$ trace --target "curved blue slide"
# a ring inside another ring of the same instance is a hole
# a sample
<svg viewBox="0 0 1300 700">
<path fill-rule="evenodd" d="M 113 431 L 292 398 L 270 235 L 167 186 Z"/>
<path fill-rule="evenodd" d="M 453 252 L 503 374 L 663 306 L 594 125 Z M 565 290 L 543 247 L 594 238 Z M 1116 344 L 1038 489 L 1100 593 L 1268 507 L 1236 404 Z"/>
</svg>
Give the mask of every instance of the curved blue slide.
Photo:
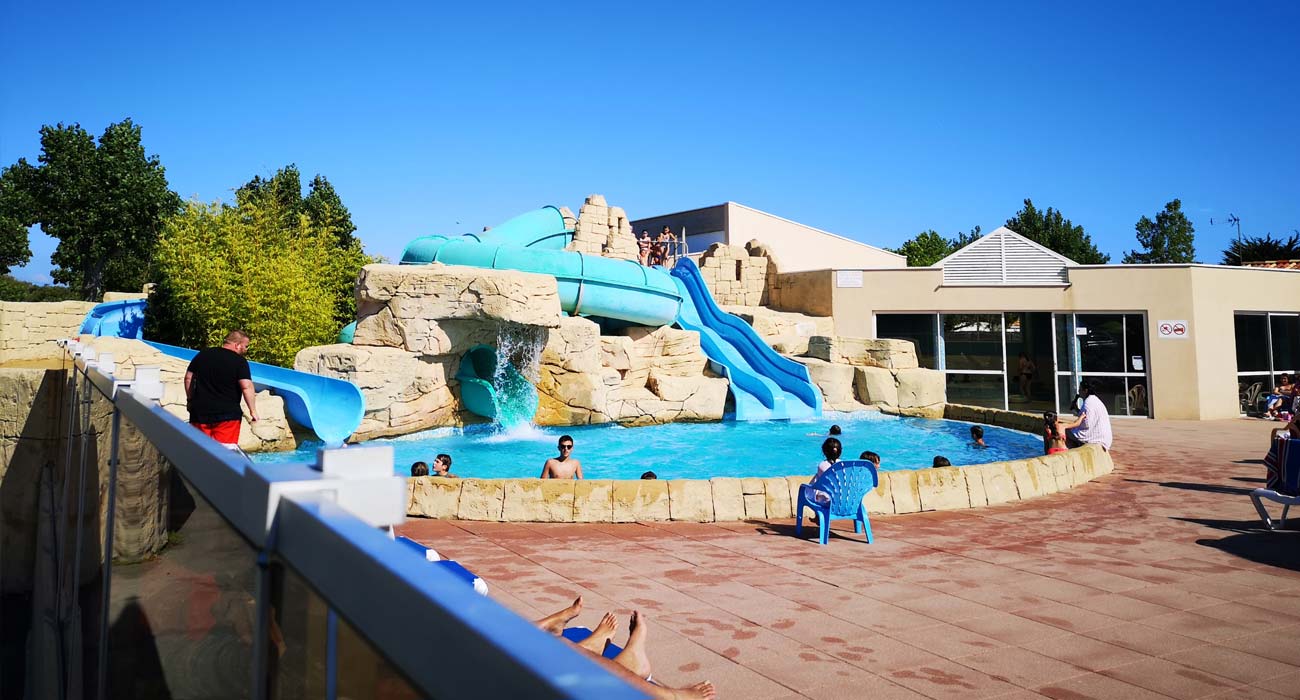
<svg viewBox="0 0 1300 700">
<path fill-rule="evenodd" d="M 546 207 L 516 217 L 486 232 L 455 237 L 425 236 L 412 241 L 403 253 L 402 264 L 442 263 L 547 274 L 556 277 L 562 309 L 573 315 L 595 316 L 649 326 L 677 323 L 682 328 L 699 332 L 704 351 L 729 379 L 738 420 L 753 420 L 808 417 L 822 414 L 821 391 L 810 382 L 806 367 L 780 356 L 760 339 L 747 323 L 718 309 L 692 261 L 683 258 L 671 274 L 661 268 L 646 267 L 635 262 L 607 258 L 562 250 L 572 237 L 556 207 Z"/>
<path fill-rule="evenodd" d="M 364 413 L 364 399 L 359 388 L 350 382 L 261 363 L 249 362 L 253 383 L 258 390 L 269 389 L 284 400 L 286 412 L 296 423 L 312 430 L 326 445 L 340 445 L 358 429 Z M 87 315 L 80 330 L 82 335 L 111 336 L 143 340 L 143 318 L 147 300 L 137 299 L 97 304 Z M 169 356 L 189 361 L 198 353 L 194 350 L 145 340 L 147 344 Z"/>
<path fill-rule="evenodd" d="M 743 320 L 720 309 L 707 288 L 695 263 L 687 257 L 678 260 L 671 273 L 682 293 L 684 301 L 676 323 L 683 328 L 699 332 L 706 352 L 712 360 L 723 366 L 733 386 L 739 385 L 746 395 L 734 391 L 736 419 L 753 420 L 776 418 L 796 419 L 820 416 L 822 412 L 822 397 L 820 389 L 812 384 L 806 367 L 777 353 Z"/>
</svg>

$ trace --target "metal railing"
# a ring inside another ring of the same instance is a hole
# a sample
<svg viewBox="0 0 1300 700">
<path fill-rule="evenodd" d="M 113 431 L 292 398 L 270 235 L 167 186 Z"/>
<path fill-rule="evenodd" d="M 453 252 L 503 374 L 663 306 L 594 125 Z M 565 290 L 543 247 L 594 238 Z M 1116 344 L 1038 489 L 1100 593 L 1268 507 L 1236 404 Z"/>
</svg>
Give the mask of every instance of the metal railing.
<svg viewBox="0 0 1300 700">
<path fill-rule="evenodd" d="M 51 519 L 74 524 L 74 533 L 56 533 L 56 543 L 75 533 L 73 546 L 55 556 L 58 585 L 48 635 L 33 627 L 58 659 L 28 659 L 28 697 L 244 697 L 248 698 L 423 697 L 631 698 L 644 696 L 564 643 L 394 541 L 380 528 L 402 522 L 406 501 L 405 480 L 394 474 L 391 447 L 321 450 L 314 464 L 254 464 L 199 433 L 158 404 L 163 392 L 157 368 L 139 367 L 128 381 L 116 377 L 113 359 L 69 340 L 70 370 L 62 507 L 77 510 Z M 130 429 L 135 460 L 142 449 L 155 449 L 171 468 L 158 477 L 171 482 L 156 520 L 167 529 L 168 547 L 140 562 L 114 564 L 124 434 Z M 111 404 L 106 478 L 87 462 L 100 436 L 90 425 L 98 400 Z M 97 599 L 98 619 L 79 610 L 76 601 Z M 84 498 L 106 481 L 105 504 Z M 103 511 L 102 550 L 82 545 L 100 537 L 98 514 Z M 97 575 L 80 580 L 83 567 Z"/>
</svg>

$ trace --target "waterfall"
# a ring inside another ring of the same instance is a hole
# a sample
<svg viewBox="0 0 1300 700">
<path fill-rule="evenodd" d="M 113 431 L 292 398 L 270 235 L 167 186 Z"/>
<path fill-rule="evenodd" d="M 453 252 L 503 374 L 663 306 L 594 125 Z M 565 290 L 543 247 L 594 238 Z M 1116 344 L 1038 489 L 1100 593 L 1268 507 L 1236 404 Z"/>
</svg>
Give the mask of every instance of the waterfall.
<svg viewBox="0 0 1300 700">
<path fill-rule="evenodd" d="M 530 425 L 537 406 L 538 396 L 535 384 L 540 378 L 540 360 L 545 330 L 539 328 L 507 323 L 498 328 L 497 343 L 497 362 L 493 373 L 492 382 L 497 398 L 497 423 L 503 431 Z"/>
</svg>

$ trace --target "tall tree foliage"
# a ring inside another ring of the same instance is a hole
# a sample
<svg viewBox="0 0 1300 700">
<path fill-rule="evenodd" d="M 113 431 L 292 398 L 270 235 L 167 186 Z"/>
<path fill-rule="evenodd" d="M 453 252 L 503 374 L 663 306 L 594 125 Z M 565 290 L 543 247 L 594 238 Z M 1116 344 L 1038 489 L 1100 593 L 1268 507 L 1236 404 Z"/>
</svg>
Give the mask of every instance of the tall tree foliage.
<svg viewBox="0 0 1300 700">
<path fill-rule="evenodd" d="M 159 157 L 147 155 L 141 142 L 141 128 L 128 119 L 108 126 L 97 141 L 78 124 L 42 127 L 40 165 L 33 166 L 23 158 L 0 174 L 0 267 L 24 263 L 29 257 L 26 229 L 35 224 L 59 242 L 52 257 L 54 281 L 78 290 L 84 300 L 98 300 L 106 290 L 138 290 L 146 282 L 151 256 L 164 219 L 180 209 L 181 199 L 170 190 Z"/>
<path fill-rule="evenodd" d="M 1248 237 L 1233 241 L 1223 253 L 1222 264 L 1237 266 L 1245 263 L 1278 260 L 1293 260 L 1300 259 L 1300 232 L 1287 239 L 1274 239 L 1270 233 L 1260 237 Z"/>
<path fill-rule="evenodd" d="M 1030 199 L 1025 199 L 1023 208 L 1011 219 L 1006 222 L 1006 226 L 1013 231 L 1080 264 L 1104 264 L 1109 262 L 1110 256 L 1099 251 L 1081 226 L 1074 225 L 1059 212 L 1049 207 L 1044 211 L 1037 210 Z"/>
<path fill-rule="evenodd" d="M 297 174 L 278 179 L 288 168 L 269 180 L 257 181 L 240 190 L 236 206 L 189 202 L 181 213 L 170 219 L 160 238 L 155 258 L 156 286 L 146 316 L 146 336 L 192 348 L 216 344 L 232 328 L 244 328 L 253 337 L 248 356 L 256 360 L 290 367 L 296 352 L 306 346 L 332 343 L 341 325 L 338 318 L 342 280 L 347 279 L 346 297 L 354 305 L 353 286 L 360 268 L 369 261 L 349 229 L 345 245 L 340 245 L 339 211 L 328 207 L 324 210 L 333 216 L 322 222 L 303 210 L 301 191 L 294 196 L 285 184 Z"/>
<path fill-rule="evenodd" d="M 1165 205 L 1164 210 L 1157 215 L 1154 221 L 1143 215 L 1135 225 L 1137 241 L 1145 252 L 1129 251 L 1123 258 L 1124 264 L 1195 263 L 1194 236 L 1194 227 L 1181 210 L 1181 203 L 1179 199 L 1175 199 Z"/>
<path fill-rule="evenodd" d="M 949 239 L 943 237 L 932 229 L 918 234 L 898 248 L 891 251 L 906 256 L 908 267 L 922 267 L 931 265 L 980 238 L 981 227 L 976 226 L 968 233 L 959 233 L 955 238 Z"/>
</svg>

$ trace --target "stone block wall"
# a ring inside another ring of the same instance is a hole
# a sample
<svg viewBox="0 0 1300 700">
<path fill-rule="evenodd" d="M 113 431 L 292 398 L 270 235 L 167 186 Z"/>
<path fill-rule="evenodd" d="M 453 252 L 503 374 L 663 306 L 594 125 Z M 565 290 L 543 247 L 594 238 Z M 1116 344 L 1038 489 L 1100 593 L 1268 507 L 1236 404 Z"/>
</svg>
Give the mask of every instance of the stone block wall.
<svg viewBox="0 0 1300 700">
<path fill-rule="evenodd" d="M 745 478 L 719 477 L 707 480 L 625 480 L 555 481 L 535 479 L 447 479 L 430 476 L 408 479 L 408 514 L 417 517 L 470 520 L 545 522 L 624 522 L 673 520 L 699 522 L 719 522 L 758 519 L 786 519 L 795 515 L 799 486 L 810 481 L 808 476 Z M 1112 472 L 1114 467 L 1109 454 L 1098 446 L 1092 445 L 1055 455 L 981 465 L 881 472 L 879 486 L 863 499 L 870 514 L 895 514 L 980 507 L 1057 493 Z"/>
<path fill-rule="evenodd" d="M 574 237 L 566 249 L 587 254 L 633 261 L 638 260 L 638 246 L 627 215 L 621 207 L 608 205 L 603 195 L 593 194 L 588 196 L 580 209 L 575 223 Z"/>
<path fill-rule="evenodd" d="M 710 246 L 701 256 L 698 263 L 703 280 L 719 305 L 755 306 L 766 304 L 768 300 L 767 286 L 769 274 L 775 274 L 776 262 L 769 257 L 752 253 L 758 246 L 757 242 L 752 241 L 745 247 L 716 243 Z"/>
<path fill-rule="evenodd" d="M 722 305 L 723 310 L 737 316 L 750 325 L 759 336 L 777 352 L 788 355 L 801 355 L 807 353 L 810 339 L 815 336 L 834 336 L 834 320 L 830 317 L 821 317 L 798 313 L 777 311 L 761 306 Z"/>
<path fill-rule="evenodd" d="M 0 363 L 48 360 L 56 361 L 63 357 L 63 351 L 55 345 L 55 341 L 76 335 L 87 313 L 96 305 L 92 302 L 64 301 L 60 302 L 0 302 Z"/>
</svg>

